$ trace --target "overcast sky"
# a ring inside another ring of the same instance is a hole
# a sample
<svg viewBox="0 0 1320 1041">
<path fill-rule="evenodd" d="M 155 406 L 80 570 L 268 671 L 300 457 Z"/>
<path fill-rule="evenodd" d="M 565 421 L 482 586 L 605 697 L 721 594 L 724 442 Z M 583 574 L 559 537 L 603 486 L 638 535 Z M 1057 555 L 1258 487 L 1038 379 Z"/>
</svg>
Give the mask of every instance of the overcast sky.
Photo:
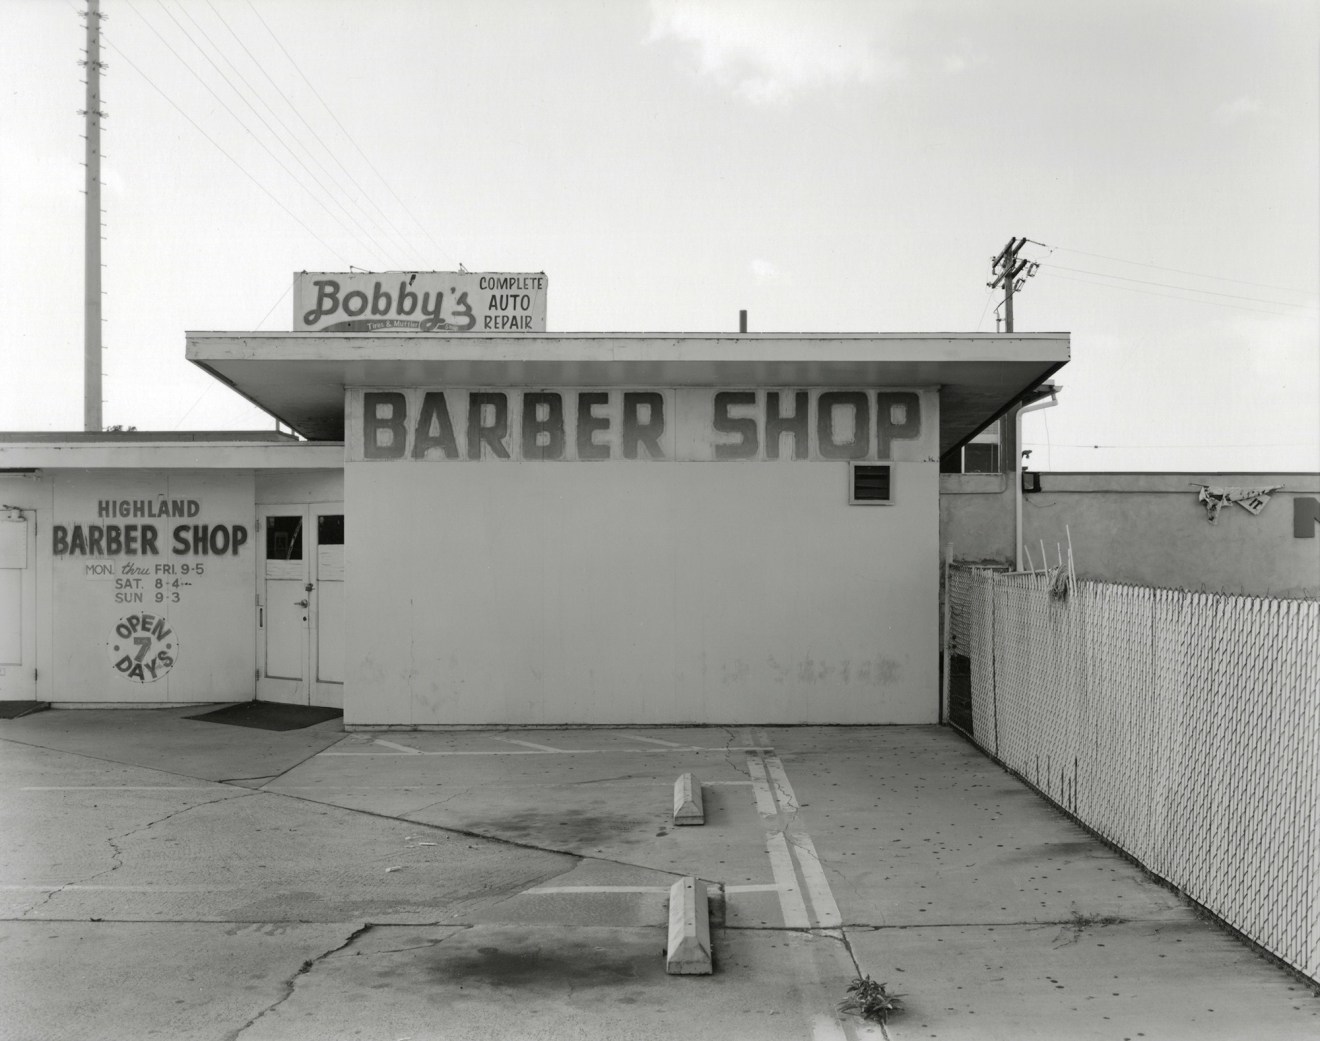
<svg viewBox="0 0 1320 1041">
<path fill-rule="evenodd" d="M 1070 331 L 1073 361 L 1060 372 L 1060 406 L 1026 418 L 1034 468 L 1061 470 L 1320 470 L 1320 213 L 1320 20 L 1312 0 L 1044 0 L 1036 3 L 658 0 L 105 0 L 104 422 L 165 430 L 272 427 L 272 420 L 184 361 L 184 330 L 289 330 L 293 271 L 377 269 L 546 271 L 550 331 L 733 331 L 744 307 L 754 331 L 995 331 L 989 260 L 1014 235 L 1041 266 L 1015 301 L 1017 331 Z M 79 430 L 82 425 L 82 5 L 68 0 L 0 0 L 0 293 L 0 430 Z"/>
</svg>

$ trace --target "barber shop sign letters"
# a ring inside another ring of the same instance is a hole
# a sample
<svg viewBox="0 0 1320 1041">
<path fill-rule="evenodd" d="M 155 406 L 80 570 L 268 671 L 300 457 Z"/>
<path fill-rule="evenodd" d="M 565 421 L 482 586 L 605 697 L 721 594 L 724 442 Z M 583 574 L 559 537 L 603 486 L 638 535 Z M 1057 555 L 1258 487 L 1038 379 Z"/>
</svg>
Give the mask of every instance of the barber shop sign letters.
<svg viewBox="0 0 1320 1041">
<path fill-rule="evenodd" d="M 206 496 L 151 491 L 151 479 L 130 480 L 119 489 L 109 477 L 91 488 L 78 490 L 60 501 L 48 535 L 58 583 L 66 590 L 68 606 L 60 617 L 82 634 L 102 633 L 102 660 L 121 679 L 137 684 L 153 684 L 171 675 L 171 690 L 180 677 L 180 623 L 207 637 L 193 646 L 192 676 L 183 676 L 180 691 L 207 678 L 215 671 L 215 628 L 242 603 L 251 601 L 250 584 L 235 578 L 250 573 L 254 550 L 245 504 L 226 488 Z M 88 658 L 80 667 L 90 670 L 97 641 L 89 641 L 81 652 Z"/>
<path fill-rule="evenodd" d="M 348 457 L 350 461 L 478 461 L 485 460 L 576 461 L 638 460 L 642 461 L 921 460 L 935 457 L 923 420 L 923 393 L 910 390 L 860 389 L 721 390 L 690 388 L 654 390 L 594 389 L 411 389 L 353 391 L 348 404 Z"/>
</svg>

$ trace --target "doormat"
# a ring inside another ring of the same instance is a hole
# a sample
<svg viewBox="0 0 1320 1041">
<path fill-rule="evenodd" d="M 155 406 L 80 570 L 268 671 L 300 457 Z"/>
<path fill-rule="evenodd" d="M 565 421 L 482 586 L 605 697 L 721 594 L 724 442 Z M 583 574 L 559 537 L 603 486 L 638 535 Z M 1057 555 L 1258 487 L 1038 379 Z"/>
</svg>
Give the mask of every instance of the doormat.
<svg viewBox="0 0 1320 1041">
<path fill-rule="evenodd" d="M 50 708 L 49 703 L 38 701 L 25 701 L 3 700 L 0 704 L 0 719 L 13 719 Z"/>
<path fill-rule="evenodd" d="M 343 717 L 342 709 L 252 701 L 248 701 L 201 714 L 183 717 L 189 719 L 275 731 L 284 731 L 308 727 L 328 720 Z"/>
</svg>

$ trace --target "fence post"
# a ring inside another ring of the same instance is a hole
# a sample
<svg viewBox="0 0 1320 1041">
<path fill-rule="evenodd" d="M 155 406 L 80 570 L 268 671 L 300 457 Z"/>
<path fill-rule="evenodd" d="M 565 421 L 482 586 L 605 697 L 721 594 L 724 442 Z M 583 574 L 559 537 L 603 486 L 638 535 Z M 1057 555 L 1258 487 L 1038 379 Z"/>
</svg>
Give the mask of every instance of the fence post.
<svg viewBox="0 0 1320 1041">
<path fill-rule="evenodd" d="M 944 595 L 943 614 L 943 654 L 939 710 L 938 719 L 941 724 L 946 724 L 948 720 L 951 657 L 950 650 L 951 636 L 950 632 L 951 612 L 950 568 L 953 550 L 951 542 L 946 549 L 944 565 L 944 582 L 943 591 Z"/>
</svg>

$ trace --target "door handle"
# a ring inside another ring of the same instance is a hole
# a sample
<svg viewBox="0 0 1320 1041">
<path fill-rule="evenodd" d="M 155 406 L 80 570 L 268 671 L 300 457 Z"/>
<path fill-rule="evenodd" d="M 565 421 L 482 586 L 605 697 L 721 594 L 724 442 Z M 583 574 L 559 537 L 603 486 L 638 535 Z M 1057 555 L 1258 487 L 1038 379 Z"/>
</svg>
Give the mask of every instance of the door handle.
<svg viewBox="0 0 1320 1041">
<path fill-rule="evenodd" d="M 294 602 L 296 606 L 306 609 L 309 605 L 309 601 L 306 599 Z"/>
</svg>

